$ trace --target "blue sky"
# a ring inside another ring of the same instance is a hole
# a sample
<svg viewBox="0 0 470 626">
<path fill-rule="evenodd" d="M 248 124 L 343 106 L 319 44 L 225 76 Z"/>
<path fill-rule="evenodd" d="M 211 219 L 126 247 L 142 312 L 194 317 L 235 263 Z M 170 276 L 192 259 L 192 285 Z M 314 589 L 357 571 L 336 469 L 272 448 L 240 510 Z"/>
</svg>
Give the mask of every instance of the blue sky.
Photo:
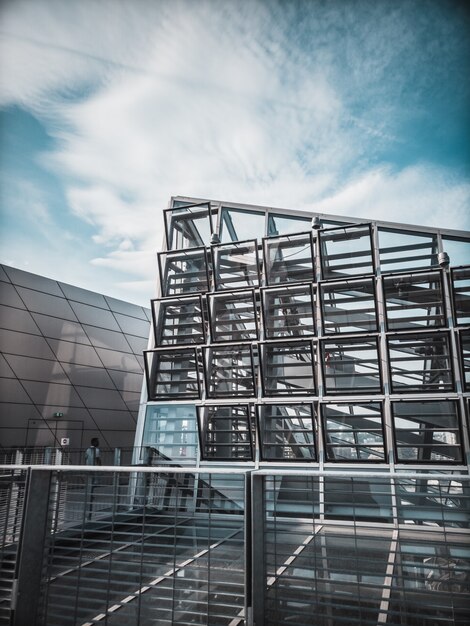
<svg viewBox="0 0 470 626">
<path fill-rule="evenodd" d="M 307 1 L 205 0 L 3 0 L 0 5 L 0 204 L 2 213 L 1 262 L 142 304 L 153 296 L 156 273 L 155 253 L 163 241 L 161 212 L 172 195 L 186 195 L 275 206 L 470 230 L 470 11 L 466 2 L 439 0 L 311 0 Z"/>
</svg>

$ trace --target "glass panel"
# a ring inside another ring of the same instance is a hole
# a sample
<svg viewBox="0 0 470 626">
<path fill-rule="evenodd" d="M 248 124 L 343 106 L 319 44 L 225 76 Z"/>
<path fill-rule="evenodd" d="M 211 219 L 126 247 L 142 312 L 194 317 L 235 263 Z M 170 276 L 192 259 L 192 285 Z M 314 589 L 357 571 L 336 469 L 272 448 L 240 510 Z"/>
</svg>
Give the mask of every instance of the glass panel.
<svg viewBox="0 0 470 626">
<path fill-rule="evenodd" d="M 460 340 L 462 355 L 462 361 L 464 373 L 464 377 L 463 386 L 466 391 L 470 391 L 470 330 L 466 330 L 460 332 Z"/>
<path fill-rule="evenodd" d="M 158 256 L 160 269 L 161 292 L 163 296 L 167 296 L 191 293 L 192 292 L 204 292 L 209 290 L 209 282 L 207 258 L 205 248 L 199 248 L 185 251 L 169 252 L 160 253 Z"/>
<path fill-rule="evenodd" d="M 354 392 L 374 391 L 379 392 L 381 388 L 381 383 L 377 342 L 377 338 L 363 339 L 358 338 L 323 342 L 322 347 L 322 357 L 324 368 L 325 385 L 327 393 Z"/>
<path fill-rule="evenodd" d="M 313 348 L 311 341 L 293 341 L 288 343 L 264 343 L 261 348 L 263 391 L 265 396 L 290 395 L 302 395 L 315 393 L 314 363 Z"/>
<path fill-rule="evenodd" d="M 242 243 L 232 244 L 227 244 L 213 247 L 215 271 L 215 278 L 216 290 L 259 286 L 259 272 L 258 251 L 256 241 L 246 241 Z"/>
<path fill-rule="evenodd" d="M 443 299 L 442 278 L 441 273 L 435 272 L 425 274 L 403 275 L 384 278 L 384 289 L 386 304 L 387 330 L 411 329 L 425 326 L 440 327 L 445 325 L 446 321 Z"/>
<path fill-rule="evenodd" d="M 327 459 L 337 461 L 385 461 L 385 450 L 382 419 L 382 404 L 377 402 L 356 404 L 348 403 L 322 405 L 322 413 Z"/>
<path fill-rule="evenodd" d="M 187 460 L 192 461 L 196 460 L 197 440 L 196 410 L 194 405 L 184 405 L 172 404 L 157 406 L 147 405 L 142 446 L 149 448 L 147 452 L 149 462 L 157 464 L 166 461 L 176 460 L 181 461 Z"/>
<path fill-rule="evenodd" d="M 303 462 L 316 460 L 315 438 L 314 431 L 314 412 L 312 404 L 278 404 L 259 406 L 258 419 L 260 438 L 260 448 L 262 460 L 275 460 Z"/>
<path fill-rule="evenodd" d="M 202 438 L 201 455 L 203 460 L 239 460 L 243 461 L 253 460 L 254 454 L 253 440 L 254 436 L 249 405 L 239 405 L 236 406 L 201 407 L 199 412 Z"/>
<path fill-rule="evenodd" d="M 408 270 L 422 268 L 428 268 L 437 265 L 437 257 L 438 247 L 436 234 L 413 233 L 408 231 L 383 229 L 379 227 L 379 243 L 380 261 L 382 273 L 386 272 Z"/>
<path fill-rule="evenodd" d="M 204 343 L 205 339 L 204 325 L 202 307 L 202 301 L 200 296 L 177 298 L 158 300 L 152 300 L 152 306 L 154 315 L 155 337 L 156 345 L 177 345 L 199 343 Z"/>
<path fill-rule="evenodd" d="M 288 336 L 307 336 L 315 334 L 314 313 L 314 295 L 311 285 L 304 285 L 296 287 L 284 287 L 280 289 L 267 289 L 262 291 L 262 297 L 264 321 L 265 338 L 276 338 Z"/>
<path fill-rule="evenodd" d="M 161 398 L 198 398 L 200 395 L 198 367 L 196 349 L 189 349 L 148 351 L 144 353 L 146 360 L 146 370 L 148 375 L 147 384 L 149 399 L 154 400 Z"/>
<path fill-rule="evenodd" d="M 206 359 L 205 363 L 206 373 L 206 382 L 207 396 L 213 398 L 224 397 L 255 396 L 255 383 L 252 350 L 250 345 L 239 345 L 206 348 Z"/>
<path fill-rule="evenodd" d="M 445 475 L 437 481 L 427 477 L 425 471 L 417 478 L 395 479 L 398 510 L 398 520 L 402 523 L 418 525 L 421 529 L 424 524 L 431 526 L 440 526 L 469 527 L 468 498 L 465 494 L 466 485 L 456 476 L 449 475 L 447 481 Z"/>
<path fill-rule="evenodd" d="M 396 455 L 397 461 L 427 462 L 461 462 L 462 456 L 459 419 L 457 405 L 454 401 L 441 401 L 405 402 L 392 402 L 392 411 L 395 437 Z"/>
<path fill-rule="evenodd" d="M 222 207 L 221 218 L 220 237 L 222 242 L 241 241 L 252 238 L 261 239 L 265 234 L 265 213 L 241 209 L 234 209 Z"/>
<path fill-rule="evenodd" d="M 469 623 L 468 594 L 468 572 L 470 564 L 470 549 L 456 533 L 430 533 L 421 527 L 412 534 L 408 531 L 407 536 L 401 539 L 393 576 L 388 612 L 390 616 L 397 616 L 394 620 L 387 623 L 426 626 L 442 626 L 446 624 L 454 626 L 465 626 Z"/>
<path fill-rule="evenodd" d="M 264 240 L 264 257 L 265 263 L 266 283 L 270 285 L 281 283 L 298 282 L 311 282 L 315 280 L 313 255 L 313 245 L 311 232 L 301 234 L 270 238 Z"/>
<path fill-rule="evenodd" d="M 281 215 L 270 213 L 268 219 L 268 236 L 274 236 L 301 232 L 309 229 L 312 221 L 310 217 L 306 217 L 308 218 Z"/>
<path fill-rule="evenodd" d="M 167 239 L 167 246 L 169 250 L 179 250 L 185 248 L 191 248 L 209 245 L 213 230 L 212 223 L 212 217 L 214 212 L 210 213 L 210 203 L 203 203 L 174 208 L 164 211 L 166 233 Z"/>
<path fill-rule="evenodd" d="M 449 256 L 450 262 L 450 266 L 453 267 L 461 266 L 470 264 L 470 239 L 456 238 L 442 236 L 443 249 Z"/>
<path fill-rule="evenodd" d="M 358 225 L 318 232 L 320 233 L 322 273 L 324 279 L 336 278 L 373 273 L 374 269 L 370 225 Z"/>
<path fill-rule="evenodd" d="M 255 293 L 251 290 L 247 291 L 234 293 L 224 293 L 214 294 L 209 296 L 209 305 L 211 324 L 211 333 L 212 341 L 216 342 L 221 341 L 231 341 L 254 340 L 258 338 L 255 299 Z"/>
<path fill-rule="evenodd" d="M 321 289 L 324 332 L 325 334 L 353 332 L 373 332 L 378 330 L 376 313 L 374 279 L 367 279 L 337 283 L 323 284 Z"/>
<path fill-rule="evenodd" d="M 454 302 L 454 306 L 455 320 L 456 324 L 470 324 L 470 267 L 469 267 L 452 271 L 452 278 Z"/>
<path fill-rule="evenodd" d="M 415 391 L 441 391 L 453 389 L 453 382 L 448 334 L 438 333 L 425 333 L 423 334 L 405 334 L 387 339 L 389 351 L 392 391 L 410 392 Z"/>
</svg>

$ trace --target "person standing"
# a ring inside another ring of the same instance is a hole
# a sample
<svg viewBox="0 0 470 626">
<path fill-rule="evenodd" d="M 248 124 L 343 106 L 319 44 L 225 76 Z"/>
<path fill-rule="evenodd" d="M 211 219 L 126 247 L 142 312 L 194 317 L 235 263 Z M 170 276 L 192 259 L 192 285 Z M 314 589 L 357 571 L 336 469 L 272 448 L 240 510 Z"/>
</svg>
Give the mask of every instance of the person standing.
<svg viewBox="0 0 470 626">
<path fill-rule="evenodd" d="M 96 465 L 101 466 L 101 458 L 98 438 L 92 438 L 89 446 L 85 452 L 85 465 Z"/>
</svg>

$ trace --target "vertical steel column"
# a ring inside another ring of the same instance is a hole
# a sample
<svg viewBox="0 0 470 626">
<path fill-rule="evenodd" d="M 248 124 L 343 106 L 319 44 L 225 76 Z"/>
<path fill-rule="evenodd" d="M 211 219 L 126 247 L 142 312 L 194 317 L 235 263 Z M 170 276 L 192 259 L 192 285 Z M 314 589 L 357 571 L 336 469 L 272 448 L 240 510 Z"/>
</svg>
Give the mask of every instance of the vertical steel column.
<svg viewBox="0 0 470 626">
<path fill-rule="evenodd" d="M 246 537 L 246 542 L 251 541 L 251 583 L 252 605 L 252 623 L 247 621 L 247 626 L 264 626 L 264 617 L 265 613 L 264 606 L 266 587 L 265 538 L 264 519 L 265 515 L 264 508 L 264 485 L 265 477 L 252 472 L 251 477 L 251 537 Z"/>
<path fill-rule="evenodd" d="M 48 470 L 33 470 L 29 468 L 28 475 L 23 520 L 16 574 L 16 593 L 13 598 L 12 605 L 12 626 L 35 626 L 37 622 L 44 557 L 49 505 L 49 496 L 52 472 Z"/>
</svg>

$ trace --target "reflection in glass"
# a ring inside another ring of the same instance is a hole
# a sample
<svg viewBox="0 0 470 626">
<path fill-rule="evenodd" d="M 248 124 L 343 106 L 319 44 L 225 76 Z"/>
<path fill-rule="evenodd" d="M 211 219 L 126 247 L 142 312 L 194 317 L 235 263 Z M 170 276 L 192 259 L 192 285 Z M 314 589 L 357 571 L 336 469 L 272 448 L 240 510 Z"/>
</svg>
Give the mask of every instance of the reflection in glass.
<svg viewBox="0 0 470 626">
<path fill-rule="evenodd" d="M 314 293 L 311 285 L 303 285 L 296 287 L 287 287 L 262 290 L 262 298 L 265 336 L 269 339 L 290 336 L 306 336 L 315 334 L 314 315 Z"/>
<path fill-rule="evenodd" d="M 148 384 L 147 384 L 149 399 L 156 400 L 163 398 L 198 398 L 200 394 L 197 355 L 195 348 L 183 348 L 181 349 L 144 351 Z"/>
<path fill-rule="evenodd" d="M 342 392 L 357 393 L 365 391 L 381 392 L 381 384 L 377 338 L 365 339 L 360 338 L 339 340 L 331 340 L 322 342 L 322 356 L 325 385 L 327 393 L 337 393 Z"/>
<path fill-rule="evenodd" d="M 314 413 L 312 404 L 280 404 L 274 405 L 268 404 L 259 406 L 258 422 L 260 437 L 260 450 L 262 460 L 276 460 L 306 462 L 316 460 L 314 428 Z"/>
<path fill-rule="evenodd" d="M 412 334 L 408 333 L 387 338 L 389 352 L 392 392 L 401 391 L 403 392 L 453 390 L 453 382 L 449 340 L 448 335 L 443 333 L 428 333 Z"/>
<path fill-rule="evenodd" d="M 464 377 L 463 385 L 465 390 L 468 391 L 470 390 L 470 330 L 466 330 L 460 332 L 460 341 L 462 361 Z"/>
<path fill-rule="evenodd" d="M 214 259 L 215 282 L 216 290 L 255 287 L 259 285 L 259 272 L 258 249 L 256 241 L 245 241 L 240 243 L 230 244 L 225 244 L 213 247 Z"/>
<path fill-rule="evenodd" d="M 269 213 L 268 220 L 268 236 L 273 236 L 296 233 L 308 230 L 311 225 L 311 218 L 282 215 L 271 213 Z"/>
<path fill-rule="evenodd" d="M 436 234 L 414 233 L 408 231 L 379 228 L 379 245 L 380 261 L 382 273 L 387 272 L 408 270 L 422 268 L 429 268 L 437 265 L 437 260 L 438 246 Z"/>
<path fill-rule="evenodd" d="M 273 237 L 264 239 L 264 254 L 266 283 L 272 285 L 280 283 L 303 282 L 311 282 L 315 280 L 314 269 L 313 245 L 311 232 L 293 235 L 288 235 L 281 237 Z"/>
<path fill-rule="evenodd" d="M 261 348 L 262 377 L 264 394 L 267 396 L 315 394 L 314 361 L 313 347 L 311 341 L 292 341 L 286 342 L 264 343 Z"/>
<path fill-rule="evenodd" d="M 196 409 L 194 405 L 167 404 L 157 406 L 147 405 L 142 446 L 149 446 L 149 461 L 156 464 L 169 460 L 188 461 L 194 461 L 196 457 L 197 441 Z"/>
<path fill-rule="evenodd" d="M 322 405 L 322 413 L 327 456 L 327 460 L 362 461 L 385 461 L 385 451 L 382 418 L 382 405 L 378 402 L 369 402 L 367 403 L 343 403 Z"/>
<path fill-rule="evenodd" d="M 460 462 L 462 458 L 458 410 L 455 401 L 427 401 L 393 402 L 392 407 L 397 461 L 430 462 L 436 461 L 443 462 Z"/>
<path fill-rule="evenodd" d="M 229 242 L 243 241 L 249 239 L 261 239 L 265 234 L 265 224 L 266 220 L 264 212 L 259 212 L 246 210 L 242 210 L 223 207 L 221 213 L 221 220 L 220 235 L 222 243 Z"/>
<path fill-rule="evenodd" d="M 442 237 L 443 249 L 449 256 L 450 262 L 450 266 L 453 267 L 468 265 L 470 264 L 470 239 L 466 238 L 459 238 L 444 236 Z"/>
<path fill-rule="evenodd" d="M 355 332 L 373 332 L 378 330 L 377 325 L 374 282 L 372 278 L 367 280 L 351 280 L 346 282 L 322 284 L 321 292 L 324 330 L 325 334 Z"/>
<path fill-rule="evenodd" d="M 322 275 L 324 279 L 340 278 L 349 276 L 369 274 L 374 272 L 370 225 L 358 225 L 332 229 L 319 232 L 322 270 Z"/>
<path fill-rule="evenodd" d="M 437 327 L 444 326 L 446 321 L 443 300 L 442 277 L 439 271 L 430 273 L 391 276 L 384 278 L 384 288 L 386 304 L 387 328 L 391 330 L 412 329 L 416 327 L 430 326 Z"/>
<path fill-rule="evenodd" d="M 161 287 L 162 295 L 167 296 L 192 293 L 193 292 L 203 292 L 209 290 L 209 280 L 207 258 L 205 248 L 198 248 L 185 251 L 177 251 L 160 253 L 158 257 L 159 261 Z"/>
<path fill-rule="evenodd" d="M 254 435 L 249 405 L 238 405 L 236 406 L 216 406 L 200 407 L 199 411 L 201 434 L 201 456 L 203 460 L 239 460 L 243 461 L 252 460 L 254 456 L 253 439 Z"/>
<path fill-rule="evenodd" d="M 210 210 L 210 203 L 206 203 L 194 204 L 170 208 L 164 211 L 165 224 L 168 250 L 178 250 L 186 248 L 191 248 L 209 245 L 213 228 L 212 224 L 213 214 Z"/>
<path fill-rule="evenodd" d="M 212 398 L 227 397 L 251 396 L 255 395 L 255 382 L 253 358 L 251 345 L 236 344 L 224 346 L 214 346 L 205 349 L 206 358 L 205 363 L 207 396 Z"/>
<path fill-rule="evenodd" d="M 452 270 L 452 279 L 454 299 L 455 322 L 459 325 L 470 324 L 470 267 Z"/>
<path fill-rule="evenodd" d="M 204 343 L 205 337 L 201 295 L 191 297 L 152 300 L 154 320 L 154 325 L 156 332 L 156 345 L 177 345 L 199 343 Z"/>
<path fill-rule="evenodd" d="M 211 337 L 213 342 L 228 341 L 233 341 L 254 340 L 258 338 L 255 297 L 253 290 L 230 293 L 221 293 L 209 295 L 209 307 L 211 323 Z"/>
</svg>

